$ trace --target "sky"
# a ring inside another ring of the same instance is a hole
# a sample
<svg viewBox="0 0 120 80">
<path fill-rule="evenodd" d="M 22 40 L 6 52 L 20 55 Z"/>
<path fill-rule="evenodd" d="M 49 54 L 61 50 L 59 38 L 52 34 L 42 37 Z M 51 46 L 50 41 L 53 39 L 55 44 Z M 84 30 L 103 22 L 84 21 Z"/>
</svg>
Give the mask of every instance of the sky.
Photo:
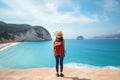
<svg viewBox="0 0 120 80">
<path fill-rule="evenodd" d="M 96 36 L 107 35 L 116 34 L 120 33 L 120 0 L 0 0 L 0 21 L 3 21 L 7 23 L 24 24 L 29 24 L 34 26 L 39 25 L 43 26 L 45 28 L 49 31 L 52 36 L 53 39 L 54 37 L 54 32 L 58 30 L 59 30 L 63 31 L 64 37 L 65 38 L 71 39 L 75 38 L 80 35 L 86 38 L 90 38 Z"/>
</svg>

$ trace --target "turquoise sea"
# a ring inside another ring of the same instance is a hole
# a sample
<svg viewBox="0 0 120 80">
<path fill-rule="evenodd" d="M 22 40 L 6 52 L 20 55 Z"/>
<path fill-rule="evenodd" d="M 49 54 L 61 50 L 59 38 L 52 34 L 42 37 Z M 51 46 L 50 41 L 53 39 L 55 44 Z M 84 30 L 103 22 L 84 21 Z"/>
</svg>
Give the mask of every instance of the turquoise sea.
<svg viewBox="0 0 120 80">
<path fill-rule="evenodd" d="M 80 40 L 70 39 L 66 39 L 65 41 L 66 55 L 64 59 L 64 66 L 67 67 L 72 67 L 79 68 L 83 67 L 92 68 L 101 68 L 105 67 L 116 68 L 120 69 L 120 39 L 88 39 Z M 50 67 L 55 67 L 55 59 L 53 53 L 53 41 L 36 41 L 38 42 L 32 41 L 34 42 L 21 42 L 18 44 L 7 48 L 1 51 L 0 52 L 0 69 L 4 69 L 21 68 L 33 68 Z"/>
</svg>

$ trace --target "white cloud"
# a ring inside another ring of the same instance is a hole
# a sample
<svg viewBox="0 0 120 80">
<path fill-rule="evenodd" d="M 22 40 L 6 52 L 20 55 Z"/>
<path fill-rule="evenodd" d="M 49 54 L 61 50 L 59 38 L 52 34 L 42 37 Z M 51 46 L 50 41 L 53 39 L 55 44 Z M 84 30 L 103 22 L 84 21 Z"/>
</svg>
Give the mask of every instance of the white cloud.
<svg viewBox="0 0 120 80">
<path fill-rule="evenodd" d="M 68 23 L 91 23 L 98 22 L 99 20 L 99 18 L 98 17 L 93 15 L 93 17 L 89 17 L 84 15 L 80 13 L 75 13 L 77 12 L 75 6 L 74 7 L 75 11 L 74 9 L 74 12 L 59 13 L 58 8 L 61 6 L 63 6 L 59 4 L 59 5 L 53 2 L 54 1 L 48 2 L 46 2 L 42 4 L 37 5 L 39 4 L 33 1 L 35 0 L 13 0 L 9 1 L 7 0 L 3 0 L 4 3 L 8 6 L 9 6 L 10 9 L 8 9 L 0 11 L 1 12 L 0 15 L 3 16 L 11 18 L 26 19 L 32 21 L 31 23 L 41 23 L 39 24 L 44 23 L 42 24 L 46 23 L 51 24 Z M 80 16 L 76 16 L 76 14 L 80 14 Z"/>
<path fill-rule="evenodd" d="M 104 13 L 108 15 L 111 14 L 115 13 L 113 14 L 117 13 L 120 13 L 120 2 L 119 4 L 118 0 L 105 0 L 104 7 Z"/>
<path fill-rule="evenodd" d="M 108 21 L 113 18 L 111 17 L 113 16 L 117 14 L 115 13 L 120 13 L 120 4 L 118 0 L 97 0 L 96 3 L 98 5 L 102 8 L 100 9 L 103 9 L 100 16 L 102 21 Z M 114 14 L 114 15 L 113 15 L 113 14 Z"/>
<path fill-rule="evenodd" d="M 57 10 L 57 8 L 55 4 L 51 3 L 46 3 L 45 6 L 46 6 L 48 10 L 53 11 L 53 12 Z"/>
<path fill-rule="evenodd" d="M 114 10 L 119 6 L 119 2 L 116 0 L 105 0 L 105 4 L 104 7 L 108 10 Z"/>
<path fill-rule="evenodd" d="M 117 34 L 120 34 L 120 30 L 119 31 L 118 29 Z"/>
</svg>

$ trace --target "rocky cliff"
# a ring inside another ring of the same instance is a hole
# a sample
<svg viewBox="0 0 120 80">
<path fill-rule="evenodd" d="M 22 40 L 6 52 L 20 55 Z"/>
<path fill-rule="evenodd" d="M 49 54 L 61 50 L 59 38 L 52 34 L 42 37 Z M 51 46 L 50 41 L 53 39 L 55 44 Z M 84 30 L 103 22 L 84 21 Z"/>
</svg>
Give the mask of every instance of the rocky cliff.
<svg viewBox="0 0 120 80">
<path fill-rule="evenodd" d="M 109 35 L 97 36 L 92 38 L 96 39 L 120 39 L 120 33 L 117 34 Z"/>
<path fill-rule="evenodd" d="M 80 40 L 85 38 L 82 36 L 78 36 L 77 39 Z"/>
<path fill-rule="evenodd" d="M 11 42 L 22 41 L 26 41 L 41 40 L 51 40 L 51 36 L 49 32 L 44 28 L 41 26 L 33 26 L 26 24 L 8 24 L 0 21 L 0 43 L 7 42 Z"/>
</svg>

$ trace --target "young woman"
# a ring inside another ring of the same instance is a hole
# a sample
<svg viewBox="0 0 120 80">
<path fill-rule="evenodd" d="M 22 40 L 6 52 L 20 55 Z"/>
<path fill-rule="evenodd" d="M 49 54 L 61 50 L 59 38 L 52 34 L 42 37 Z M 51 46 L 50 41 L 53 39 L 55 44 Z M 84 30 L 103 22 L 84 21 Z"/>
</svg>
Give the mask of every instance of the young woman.
<svg viewBox="0 0 120 80">
<path fill-rule="evenodd" d="M 65 75 L 62 73 L 63 71 L 63 61 L 65 54 L 65 46 L 64 48 L 65 44 L 64 39 L 63 40 L 63 35 L 62 31 L 56 31 L 55 34 L 56 39 L 55 40 L 53 44 L 54 48 L 54 53 L 56 61 L 56 76 L 59 77 L 59 76 L 63 77 Z M 59 63 L 60 65 L 60 71 L 61 73 L 59 75 Z"/>
</svg>

